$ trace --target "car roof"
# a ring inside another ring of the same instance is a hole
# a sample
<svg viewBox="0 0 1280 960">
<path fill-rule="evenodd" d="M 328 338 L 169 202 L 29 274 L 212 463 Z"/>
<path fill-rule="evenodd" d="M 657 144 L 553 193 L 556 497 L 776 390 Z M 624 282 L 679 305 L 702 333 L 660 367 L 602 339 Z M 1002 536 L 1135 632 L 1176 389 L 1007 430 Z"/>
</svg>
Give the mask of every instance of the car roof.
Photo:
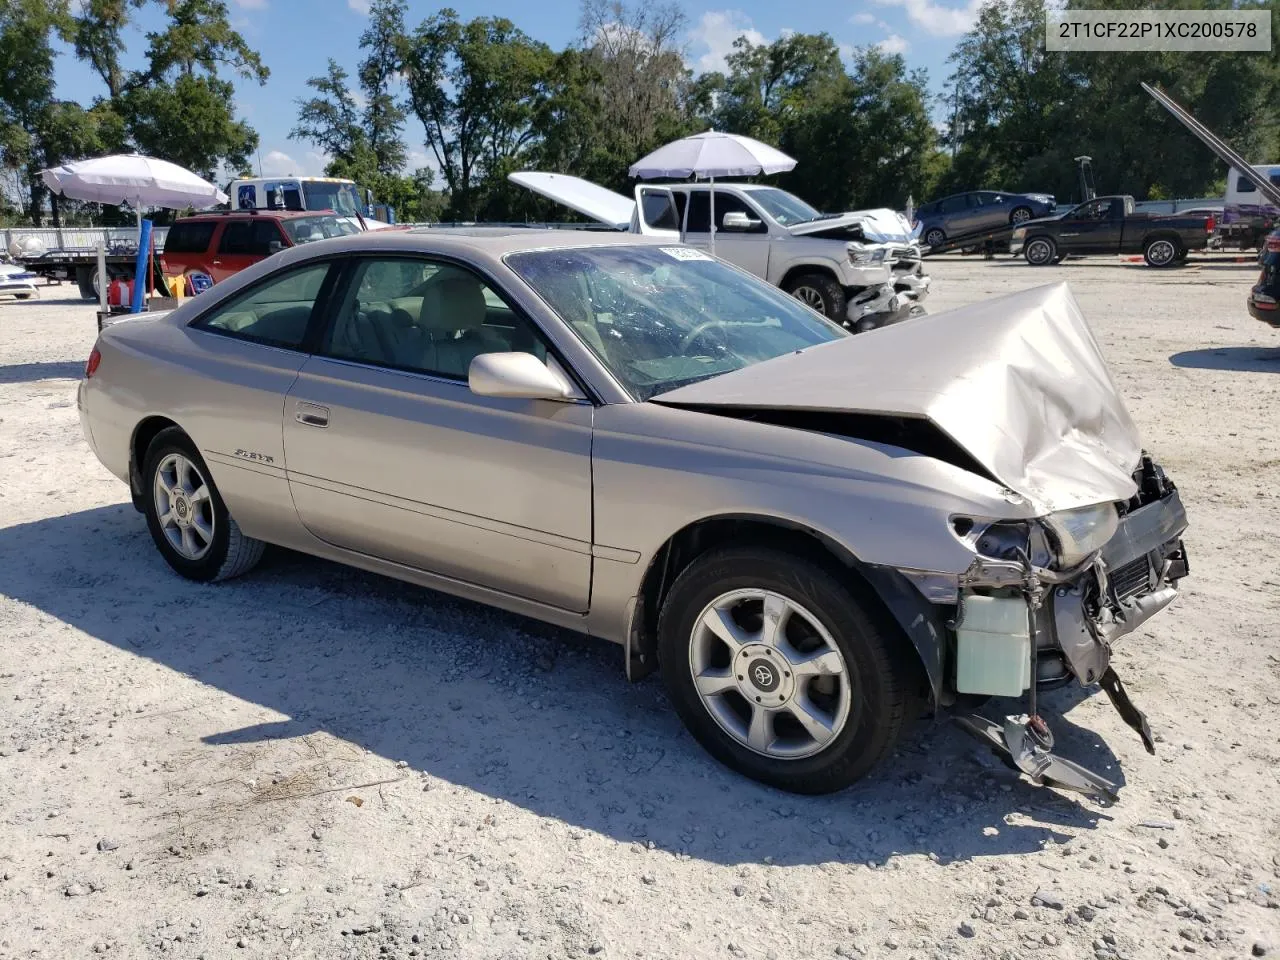
<svg viewBox="0 0 1280 960">
<path fill-rule="evenodd" d="M 546 249 L 558 249 L 637 245 L 672 245 L 680 242 L 669 238 L 653 237 L 619 231 L 511 227 L 478 225 L 467 227 L 419 227 L 403 231 L 382 230 L 353 235 L 324 242 L 356 252 L 365 247 L 422 252 L 461 253 L 465 250 L 474 251 L 498 259 L 512 253 Z"/>
<path fill-rule="evenodd" d="M 245 210 L 210 211 L 177 218 L 176 222 L 213 221 L 229 220 L 238 218 L 253 219 L 293 219 L 309 216 L 341 216 L 334 211 L 330 210 L 304 210 L 300 211 L 278 210 L 262 210 L 256 209 L 252 211 Z"/>
</svg>

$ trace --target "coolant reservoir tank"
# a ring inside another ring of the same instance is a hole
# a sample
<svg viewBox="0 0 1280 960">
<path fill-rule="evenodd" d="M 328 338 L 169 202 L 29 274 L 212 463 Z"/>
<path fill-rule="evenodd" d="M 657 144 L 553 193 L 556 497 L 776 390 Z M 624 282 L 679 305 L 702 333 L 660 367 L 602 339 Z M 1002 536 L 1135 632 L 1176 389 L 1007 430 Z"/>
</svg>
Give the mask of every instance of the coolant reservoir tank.
<svg viewBox="0 0 1280 960">
<path fill-rule="evenodd" d="M 1015 697 L 1021 695 L 1030 685 L 1030 636 L 1027 601 L 1021 595 L 1003 596 L 990 596 L 967 593 L 962 596 L 959 620 L 956 629 L 957 643 L 956 688 L 961 693 Z"/>
</svg>

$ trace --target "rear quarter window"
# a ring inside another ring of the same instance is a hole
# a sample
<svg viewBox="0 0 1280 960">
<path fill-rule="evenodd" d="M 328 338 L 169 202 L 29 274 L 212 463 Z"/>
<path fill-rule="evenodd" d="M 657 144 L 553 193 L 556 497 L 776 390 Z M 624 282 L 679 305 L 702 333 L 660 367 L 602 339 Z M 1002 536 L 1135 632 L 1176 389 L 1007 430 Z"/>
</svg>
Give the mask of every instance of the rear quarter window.
<svg viewBox="0 0 1280 960">
<path fill-rule="evenodd" d="M 170 228 L 163 247 L 163 253 L 202 253 L 208 250 L 216 225 L 212 222 L 183 223 L 179 221 Z"/>
</svg>

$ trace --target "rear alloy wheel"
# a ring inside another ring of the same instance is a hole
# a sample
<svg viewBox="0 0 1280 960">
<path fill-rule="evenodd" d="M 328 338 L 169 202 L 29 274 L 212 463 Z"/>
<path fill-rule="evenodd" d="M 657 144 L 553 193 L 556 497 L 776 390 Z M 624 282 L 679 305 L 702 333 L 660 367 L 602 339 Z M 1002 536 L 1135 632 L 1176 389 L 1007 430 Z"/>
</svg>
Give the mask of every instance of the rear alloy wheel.
<svg viewBox="0 0 1280 960">
<path fill-rule="evenodd" d="M 945 240 L 945 232 L 938 228 L 932 228 L 924 236 L 925 243 L 930 247 L 935 247 L 941 245 Z"/>
<path fill-rule="evenodd" d="M 1150 266 L 1159 268 L 1169 266 L 1179 260 L 1179 245 L 1173 239 L 1163 237 L 1150 240 L 1144 248 L 1144 260 Z"/>
<path fill-rule="evenodd" d="M 1056 245 L 1052 239 L 1045 237 L 1037 237 L 1027 242 L 1024 252 L 1024 258 L 1031 265 L 1039 266 L 1053 264 L 1058 255 Z"/>
<path fill-rule="evenodd" d="M 1025 206 L 1021 206 L 1014 209 L 1011 213 L 1010 220 L 1013 225 L 1019 225 L 1025 223 L 1033 218 L 1033 213 L 1031 209 Z"/>
<path fill-rule="evenodd" d="M 847 298 L 843 289 L 835 279 L 827 275 L 814 273 L 799 276 L 789 282 L 785 289 L 787 293 L 834 321 L 841 322 L 846 319 L 847 305 Z"/>
<path fill-rule="evenodd" d="M 240 575 L 255 566 L 263 553 L 264 543 L 244 535 L 226 508 L 206 466 L 191 440 L 179 429 L 175 427 L 161 431 L 148 448 L 143 476 L 151 496 L 144 497 L 144 508 L 150 533 L 163 557 L 176 572 L 189 579 L 202 582 L 221 580 Z"/>
<path fill-rule="evenodd" d="M 741 547 L 714 551 L 694 561 L 678 578 L 664 604 L 659 623 L 659 652 L 664 681 L 679 714 L 694 737 L 718 760 L 748 777 L 796 793 L 815 794 L 841 790 L 865 774 L 894 744 L 907 714 L 906 671 L 896 658 L 901 638 L 881 628 L 843 584 L 819 565 L 797 556 L 763 548 Z"/>
</svg>

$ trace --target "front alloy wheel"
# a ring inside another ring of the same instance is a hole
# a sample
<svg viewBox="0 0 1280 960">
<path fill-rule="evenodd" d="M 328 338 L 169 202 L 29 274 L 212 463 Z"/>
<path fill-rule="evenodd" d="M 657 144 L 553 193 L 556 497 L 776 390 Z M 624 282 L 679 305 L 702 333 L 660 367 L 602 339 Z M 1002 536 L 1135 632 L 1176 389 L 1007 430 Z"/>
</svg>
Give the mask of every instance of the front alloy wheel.
<svg viewBox="0 0 1280 960">
<path fill-rule="evenodd" d="M 828 631 L 812 613 L 781 594 L 766 590 L 750 589 L 727 592 L 713 600 L 697 618 L 689 647 L 689 668 L 703 705 L 724 732 L 751 751 L 767 757 L 800 758 L 818 753 L 843 730 L 849 715 L 851 698 L 848 671 L 843 657 Z"/>
<path fill-rule="evenodd" d="M 678 576 L 662 606 L 658 624 L 659 662 L 672 702 L 690 732 L 709 753 L 731 768 L 758 781 L 797 793 L 818 794 L 842 789 L 864 775 L 894 744 L 913 702 L 910 642 L 851 579 L 851 571 L 801 555 L 764 547 L 745 546 L 716 549 L 696 558 Z"/>
</svg>

